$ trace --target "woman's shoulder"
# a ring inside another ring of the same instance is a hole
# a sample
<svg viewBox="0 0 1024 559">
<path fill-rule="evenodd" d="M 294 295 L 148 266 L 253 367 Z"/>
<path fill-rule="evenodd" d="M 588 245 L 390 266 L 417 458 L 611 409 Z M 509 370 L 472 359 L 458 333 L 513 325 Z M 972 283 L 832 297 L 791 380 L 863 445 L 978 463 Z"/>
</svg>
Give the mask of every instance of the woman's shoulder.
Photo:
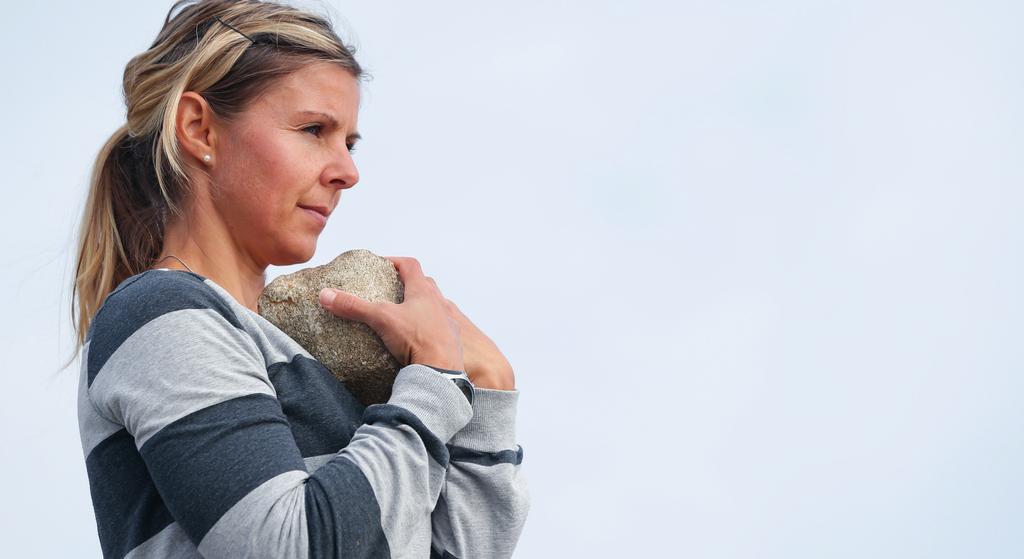
<svg viewBox="0 0 1024 559">
<path fill-rule="evenodd" d="M 126 279 L 108 295 L 91 322 L 86 339 L 88 346 L 88 377 L 90 386 L 108 360 L 118 351 L 125 351 L 134 358 L 140 358 L 164 345 L 186 346 L 193 352 L 200 351 L 203 344 L 210 342 L 222 349 L 222 340 L 235 339 L 244 335 L 244 329 L 232 308 L 204 277 L 188 272 L 173 270 L 147 270 Z"/>
<path fill-rule="evenodd" d="M 233 326 L 241 328 L 238 318 L 228 302 L 212 287 L 203 276 L 188 271 L 172 270 L 147 270 L 125 279 L 109 293 L 92 320 L 86 340 L 90 341 L 100 332 L 106 337 L 123 338 L 143 325 L 166 314 L 191 309 L 206 310 L 218 314 Z"/>
</svg>

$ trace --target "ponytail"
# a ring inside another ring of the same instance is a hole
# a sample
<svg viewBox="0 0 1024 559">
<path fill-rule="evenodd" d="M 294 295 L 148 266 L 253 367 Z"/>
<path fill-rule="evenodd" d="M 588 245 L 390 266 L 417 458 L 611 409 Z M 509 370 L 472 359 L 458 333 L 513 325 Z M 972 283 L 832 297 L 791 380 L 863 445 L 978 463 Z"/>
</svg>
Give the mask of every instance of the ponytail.
<svg viewBox="0 0 1024 559">
<path fill-rule="evenodd" d="M 154 185 L 156 181 L 151 152 L 152 141 L 138 141 L 130 136 L 127 125 L 122 125 L 102 147 L 96 160 L 80 229 L 75 276 L 72 293 L 72 301 L 77 294 L 79 308 L 72 307 L 72 323 L 76 325 L 78 344 L 84 345 L 90 321 L 110 291 L 127 278 L 146 269 L 160 252 L 168 204 L 160 197 L 146 193 L 151 190 L 142 185 Z"/>
</svg>

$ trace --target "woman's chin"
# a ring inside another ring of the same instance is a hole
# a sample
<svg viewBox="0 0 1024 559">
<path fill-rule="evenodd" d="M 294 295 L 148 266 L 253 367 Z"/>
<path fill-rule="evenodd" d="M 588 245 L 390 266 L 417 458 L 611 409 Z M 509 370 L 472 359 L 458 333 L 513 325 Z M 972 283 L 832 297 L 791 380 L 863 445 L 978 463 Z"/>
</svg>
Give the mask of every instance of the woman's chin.
<svg viewBox="0 0 1024 559">
<path fill-rule="evenodd" d="M 277 266 L 284 266 L 304 263 L 312 259 L 315 254 L 316 246 L 316 239 L 314 238 L 312 242 L 305 242 L 287 247 L 290 250 L 282 251 L 271 264 Z"/>
</svg>

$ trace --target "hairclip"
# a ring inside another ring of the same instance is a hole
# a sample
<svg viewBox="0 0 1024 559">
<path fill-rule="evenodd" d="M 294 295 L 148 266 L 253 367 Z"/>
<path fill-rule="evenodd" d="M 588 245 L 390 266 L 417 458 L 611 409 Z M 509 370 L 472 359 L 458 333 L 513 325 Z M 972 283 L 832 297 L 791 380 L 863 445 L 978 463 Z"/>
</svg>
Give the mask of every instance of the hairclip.
<svg viewBox="0 0 1024 559">
<path fill-rule="evenodd" d="M 222 24 L 235 31 L 247 39 L 253 44 L 266 44 L 261 41 L 258 42 L 234 27 L 220 19 L 219 16 L 214 16 L 214 20 L 215 19 Z"/>
</svg>

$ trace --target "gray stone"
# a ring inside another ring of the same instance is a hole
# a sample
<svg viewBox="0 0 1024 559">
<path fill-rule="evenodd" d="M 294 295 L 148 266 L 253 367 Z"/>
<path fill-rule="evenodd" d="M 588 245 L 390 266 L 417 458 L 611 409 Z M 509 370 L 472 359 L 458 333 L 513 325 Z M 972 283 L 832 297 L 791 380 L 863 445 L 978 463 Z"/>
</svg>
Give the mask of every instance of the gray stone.
<svg viewBox="0 0 1024 559">
<path fill-rule="evenodd" d="M 322 288 L 331 287 L 351 293 L 371 302 L 401 303 L 404 299 L 404 287 L 394 266 L 390 261 L 365 249 L 355 249 L 343 253 L 325 265 L 303 269 L 291 274 L 280 276 L 266 286 L 258 302 L 259 314 L 287 334 L 330 370 L 365 405 L 386 402 L 390 396 L 393 382 L 401 365 L 388 350 L 376 333 L 366 324 L 335 316 L 319 304 L 319 293 Z"/>
</svg>

